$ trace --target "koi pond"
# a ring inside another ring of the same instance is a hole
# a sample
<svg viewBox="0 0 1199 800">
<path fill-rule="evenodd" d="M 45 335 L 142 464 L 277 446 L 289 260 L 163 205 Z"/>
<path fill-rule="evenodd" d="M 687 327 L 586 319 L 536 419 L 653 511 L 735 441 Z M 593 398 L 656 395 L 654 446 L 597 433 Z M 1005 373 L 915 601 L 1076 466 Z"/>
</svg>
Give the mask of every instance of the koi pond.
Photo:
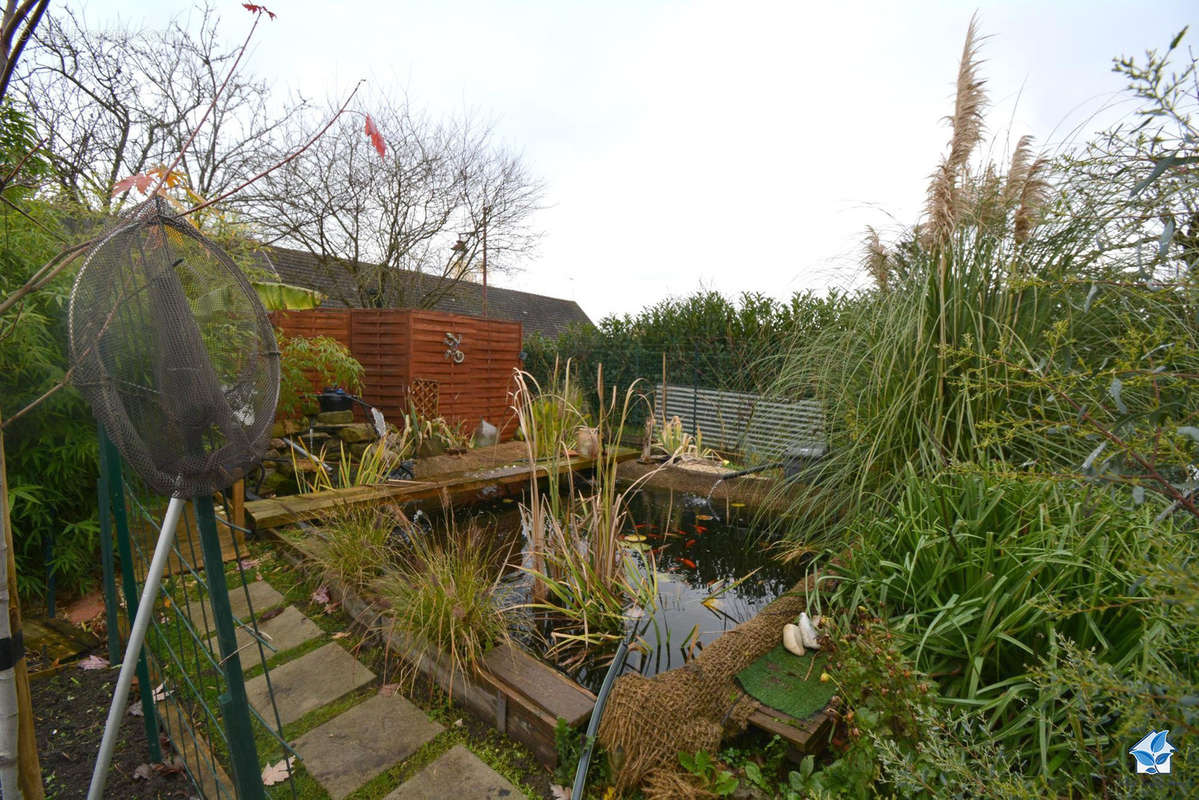
<svg viewBox="0 0 1199 800">
<path fill-rule="evenodd" d="M 624 635 L 631 645 L 624 670 L 650 676 L 684 665 L 726 631 L 748 620 L 802 577 L 795 570 L 770 558 L 768 544 L 753 526 L 753 512 L 742 504 L 710 503 L 702 496 L 643 487 L 627 501 L 628 514 L 620 544 L 625 563 L 650 590 L 642 595 L 643 603 L 624 608 Z M 499 534 L 497 539 L 509 556 L 509 569 L 497 602 L 520 609 L 524 617 L 515 635 L 532 652 L 542 651 L 550 633 L 548 623 L 530 610 L 532 578 L 526 570 L 530 563 L 530 544 L 513 505 L 497 505 L 480 510 L 481 522 Z M 618 636 L 569 658 L 552 658 L 567 675 L 593 691 L 598 689 L 617 646 Z"/>
</svg>

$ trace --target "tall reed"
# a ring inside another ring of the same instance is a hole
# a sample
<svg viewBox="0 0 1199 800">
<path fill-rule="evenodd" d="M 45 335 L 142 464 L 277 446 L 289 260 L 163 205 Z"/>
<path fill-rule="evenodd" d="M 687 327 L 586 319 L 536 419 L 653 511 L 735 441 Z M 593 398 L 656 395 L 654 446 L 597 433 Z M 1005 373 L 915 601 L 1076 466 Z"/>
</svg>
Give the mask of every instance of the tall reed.
<svg viewBox="0 0 1199 800">
<path fill-rule="evenodd" d="M 557 629 L 551 635 L 553 649 L 588 648 L 623 636 L 625 609 L 632 604 L 649 605 L 654 599 L 652 556 L 647 566 L 619 544 L 627 516 L 627 502 L 644 478 L 622 488 L 618 482 L 618 448 L 615 442 L 639 396 L 635 385 L 627 387 L 622 399 L 604 384 L 602 364 L 596 374 L 596 436 L 599 446 L 591 478 L 578 486 L 564 457 L 568 451 L 565 428 L 556 425 L 542 430 L 534 410 L 542 393 L 534 394 L 535 383 L 528 375 L 518 374 L 514 409 L 525 435 L 527 459 L 535 465 L 538 450 L 556 454 L 541 462 L 551 475 L 543 492 L 534 476 L 521 512 L 530 540 L 530 563 L 525 567 L 532 577 L 532 606 L 548 615 Z M 565 403 L 567 398 L 559 396 L 556 401 Z"/>
<path fill-rule="evenodd" d="M 930 184 L 927 218 L 889 246 L 868 236 L 866 266 L 879 284 L 847 306 L 837 323 L 794 345 L 781 361 L 772 394 L 787 397 L 814 397 L 824 404 L 829 456 L 804 474 L 794 506 L 805 510 L 802 523 L 793 530 L 793 556 L 858 513 L 886 510 L 895 499 L 906 465 L 926 475 L 967 464 L 991 464 L 1006 470 L 1080 474 L 1088 469 L 1087 454 L 1130 421 L 1123 398 L 1104 397 L 1123 368 L 1130 376 L 1162 369 L 1162 362 L 1140 358 L 1148 349 L 1197 341 L 1180 292 L 1129 279 L 1129 253 L 1097 246 L 1107 218 L 1066 204 L 1054 163 L 1033 154 L 1030 139 L 1021 139 L 1006 170 L 994 165 L 972 168 L 971 154 L 981 141 L 980 115 L 985 102 L 972 24 L 963 54 L 949 151 Z M 1186 417 L 1169 409 L 1186 391 L 1165 398 L 1144 385 L 1142 414 L 1161 430 L 1163 419 L 1187 426 Z"/>
</svg>

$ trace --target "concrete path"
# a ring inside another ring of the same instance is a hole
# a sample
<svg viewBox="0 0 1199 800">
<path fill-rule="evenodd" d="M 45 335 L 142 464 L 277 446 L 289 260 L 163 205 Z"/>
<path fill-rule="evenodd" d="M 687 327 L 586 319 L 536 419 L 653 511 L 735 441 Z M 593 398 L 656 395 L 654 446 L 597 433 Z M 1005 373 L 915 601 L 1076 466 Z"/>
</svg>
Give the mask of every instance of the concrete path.
<svg viewBox="0 0 1199 800">
<path fill-rule="evenodd" d="M 360 787 L 405 760 L 444 732 L 443 727 L 402 696 L 377 693 L 299 736 L 291 743 L 308 773 L 324 788 L 331 800 L 341 800 Z M 265 674 L 245 682 L 248 701 L 263 718 L 274 723 L 271 695 L 284 727 L 376 680 L 375 674 L 334 641 L 287 661 L 287 652 L 326 635 L 316 624 L 290 605 L 257 627 L 275 649 L 264 648 L 268 660 L 280 655 L 285 662 L 269 671 L 270 691 Z M 456 800 L 492 800 L 523 797 L 522 793 L 462 745 L 455 745 L 393 790 L 385 800 L 451 799 Z M 251 585 L 255 614 L 280 604 L 284 598 L 263 582 Z M 251 632 L 238 628 L 238 640 L 246 667 L 261 663 Z M 241 616 L 247 612 L 244 594 L 239 591 Z"/>
</svg>

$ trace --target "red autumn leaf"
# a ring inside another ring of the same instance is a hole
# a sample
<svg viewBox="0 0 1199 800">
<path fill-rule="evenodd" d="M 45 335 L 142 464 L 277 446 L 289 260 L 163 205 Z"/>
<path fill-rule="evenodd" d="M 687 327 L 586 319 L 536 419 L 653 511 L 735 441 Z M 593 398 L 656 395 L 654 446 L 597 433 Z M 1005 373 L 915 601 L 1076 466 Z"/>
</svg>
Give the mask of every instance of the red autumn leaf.
<svg viewBox="0 0 1199 800">
<path fill-rule="evenodd" d="M 386 146 L 383 138 L 371 116 L 367 113 L 365 125 L 365 132 L 367 136 L 371 141 L 375 149 L 382 159 L 385 155 Z"/>
<path fill-rule="evenodd" d="M 260 14 L 265 13 L 273 20 L 276 18 L 276 14 L 270 11 L 264 6 L 253 4 L 243 3 L 243 7 L 252 13 Z"/>
<path fill-rule="evenodd" d="M 135 189 L 146 195 L 156 176 L 146 173 L 139 173 L 115 182 L 113 189 L 113 196 Z"/>
</svg>

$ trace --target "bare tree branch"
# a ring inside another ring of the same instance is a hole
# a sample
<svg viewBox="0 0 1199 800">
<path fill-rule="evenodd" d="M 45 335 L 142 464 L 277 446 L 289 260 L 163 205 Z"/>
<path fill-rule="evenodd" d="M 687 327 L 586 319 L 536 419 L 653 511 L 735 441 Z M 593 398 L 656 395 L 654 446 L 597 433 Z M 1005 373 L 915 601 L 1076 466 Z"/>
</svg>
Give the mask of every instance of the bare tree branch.
<svg viewBox="0 0 1199 800">
<path fill-rule="evenodd" d="M 541 198 L 542 184 L 530 176 L 520 159 L 498 147 L 490 130 L 466 120 L 436 122 L 416 114 L 409 106 L 376 96 L 369 101 L 372 116 L 389 145 L 382 161 L 363 135 L 361 118 L 347 116 L 316 146 L 263 182 L 247 202 L 270 241 L 311 253 L 326 282 L 320 289 L 344 304 L 363 307 L 430 307 L 479 268 L 486 212 L 489 271 L 503 272 L 512 269 L 538 240 L 528 223 Z"/>
</svg>

